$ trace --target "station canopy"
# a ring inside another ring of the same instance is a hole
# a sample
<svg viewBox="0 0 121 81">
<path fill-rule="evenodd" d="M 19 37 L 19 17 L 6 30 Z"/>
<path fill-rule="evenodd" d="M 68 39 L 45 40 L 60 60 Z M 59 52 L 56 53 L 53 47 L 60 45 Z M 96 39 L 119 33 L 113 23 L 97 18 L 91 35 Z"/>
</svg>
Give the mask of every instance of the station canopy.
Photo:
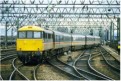
<svg viewBox="0 0 121 81">
<path fill-rule="evenodd" d="M 90 32 L 90 30 L 99 30 L 103 28 L 104 30 L 107 29 L 107 31 L 110 27 L 112 21 L 113 22 L 115 26 L 114 25 L 115 29 L 117 25 L 117 18 L 119 18 L 120 14 L 120 0 L 0 0 L 0 25 L 4 27 L 7 22 L 8 29 L 14 28 L 16 29 L 22 26 L 27 25 L 38 25 L 42 27 L 47 28 L 54 30 L 63 31 L 61 32 L 66 32 L 71 33 L 69 32 L 85 34 Z"/>
</svg>

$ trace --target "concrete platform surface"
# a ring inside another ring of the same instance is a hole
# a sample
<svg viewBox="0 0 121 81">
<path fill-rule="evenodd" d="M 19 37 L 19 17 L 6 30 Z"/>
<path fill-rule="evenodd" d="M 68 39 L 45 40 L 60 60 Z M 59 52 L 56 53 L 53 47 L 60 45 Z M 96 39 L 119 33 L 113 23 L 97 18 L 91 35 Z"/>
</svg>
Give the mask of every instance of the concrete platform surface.
<svg viewBox="0 0 121 81">
<path fill-rule="evenodd" d="M 111 54 L 116 60 L 120 62 L 120 55 L 112 48 L 108 46 L 102 46 L 105 50 Z"/>
</svg>

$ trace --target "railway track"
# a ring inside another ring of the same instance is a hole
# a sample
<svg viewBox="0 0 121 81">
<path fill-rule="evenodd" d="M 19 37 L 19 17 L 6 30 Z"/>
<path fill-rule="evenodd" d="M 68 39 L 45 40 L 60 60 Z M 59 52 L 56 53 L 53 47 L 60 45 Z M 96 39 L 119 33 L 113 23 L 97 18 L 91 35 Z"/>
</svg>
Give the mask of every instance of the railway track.
<svg viewBox="0 0 121 81">
<path fill-rule="evenodd" d="M 1 53 L 1 56 L 5 56 L 13 54 L 17 54 L 17 52 L 13 51 L 11 52 L 9 52 Z"/>
<path fill-rule="evenodd" d="M 37 70 L 40 66 L 40 64 L 39 64 L 34 68 L 33 73 L 33 78 L 34 80 L 38 80 L 37 77 L 37 73 L 36 75 L 37 71 Z"/>
<path fill-rule="evenodd" d="M 10 63 L 12 59 L 16 57 L 16 54 L 13 54 L 13 55 L 8 55 L 8 56 L 5 56 L 0 59 L 0 62 L 1 62 L 1 70 L 2 70 L 2 68 L 5 66 L 5 69 L 6 69 L 6 67 L 7 67 L 7 69 L 10 69 L 11 66 L 11 63 Z M 2 76 L 2 74 L 5 74 L 6 72 L 4 72 L 4 71 L 2 72 L 2 71 L 1 71 L 1 74 L 0 77 L 2 81 L 3 79 L 7 79 L 9 75 L 6 76 L 4 77 Z M 7 62 L 7 66 L 5 66 Z M 6 63 L 3 63 L 3 62 L 6 62 Z M 3 72 L 4 72 L 4 73 Z"/>
<path fill-rule="evenodd" d="M 0 62 L 4 60 L 6 60 L 14 57 L 18 55 L 16 54 L 11 54 L 13 55 L 4 56 L 4 57 L 0 59 Z"/>
<path fill-rule="evenodd" d="M 33 65 L 29 64 L 25 66 L 26 65 L 21 64 L 20 66 L 20 63 L 18 67 L 16 62 L 17 58 L 16 58 L 14 59 L 13 60 L 12 64 L 14 69 L 13 72 L 12 71 L 10 78 L 9 76 L 9 80 L 18 80 L 18 78 L 14 78 L 16 74 L 17 74 L 19 77 L 20 75 L 19 80 L 37 80 L 37 79 L 36 76 L 37 78 L 36 74 L 38 67 L 39 69 L 40 64 L 36 65 Z M 16 73 L 16 72 L 17 72 L 18 73 Z M 28 76 L 28 74 L 29 74 L 29 75 Z"/>
<path fill-rule="evenodd" d="M 31 71 L 32 71 L 32 73 L 30 72 L 32 74 L 33 77 L 31 78 L 31 80 L 34 80 L 35 78 L 34 78 L 34 72 L 36 73 L 34 70 L 37 70 L 32 68 L 32 67 L 37 67 L 34 65 L 33 66 L 25 66 L 23 64 L 20 65 L 20 64 L 18 64 L 18 67 L 15 64 L 16 59 L 14 59 L 16 57 L 16 54 L 12 54 L 12 55 L 5 56 L 0 59 L 0 62 L 3 62 L 1 64 L 2 71 L 1 72 L 2 72 L 2 75 L 0 75 L 0 80 L 14 80 L 14 79 L 17 79 L 15 78 L 16 75 L 19 75 L 20 77 L 19 78 L 20 80 L 30 80 L 24 77 L 24 74 L 23 74 L 25 71 L 22 73 L 20 70 L 21 68 L 23 68 L 23 67 L 27 67 L 27 68 L 32 69 Z M 7 67 L 9 69 L 9 71 L 7 70 L 7 72 L 4 71 L 4 67 L 5 67 L 5 71 Z M 13 66 L 13 68 L 10 67 Z M 9 61 L 7 62 L 7 61 Z M 13 62 L 11 63 L 11 62 Z M 8 65 L 10 65 L 8 66 Z M 13 69 L 14 69 L 14 70 Z M 13 71 L 12 70 L 13 70 Z M 28 70 L 27 71 L 28 71 Z M 29 75 L 30 75 L 30 74 Z"/>
<path fill-rule="evenodd" d="M 93 58 L 101 56 L 101 54 L 92 55 L 90 54 L 88 61 L 89 66 L 91 70 L 98 74 L 98 75 L 103 77 L 108 80 L 113 80 L 113 79 L 102 73 L 94 68 L 92 63 L 93 61 L 92 60 Z"/>
<path fill-rule="evenodd" d="M 10 55 L 15 55 L 16 54 L 17 56 L 17 52 L 14 50 L 11 50 L 7 51 L 1 52 L 1 58 L 3 58 Z"/>
<path fill-rule="evenodd" d="M 89 80 L 105 80 L 108 78 L 101 75 L 94 70 L 92 70 L 90 69 L 90 65 L 88 61 L 91 54 L 90 53 L 88 49 L 88 52 L 87 50 L 85 55 L 85 53 L 85 51 L 83 55 L 78 57 L 74 62 L 73 66 L 77 69 L 77 71 L 87 78 Z M 95 55 L 95 54 L 94 53 L 94 55 Z"/>
<path fill-rule="evenodd" d="M 68 62 L 67 65 L 69 65 L 71 67 L 75 68 L 76 72 L 78 73 L 86 79 L 89 80 L 102 80 L 111 79 L 111 78 L 106 76 L 106 75 L 100 73 L 94 70 L 90 70 L 90 64 L 88 64 L 90 62 L 88 62 L 90 55 L 89 50 L 86 50 L 81 53 L 83 54 L 79 54 L 81 55 L 76 59 L 73 61 Z M 87 64 L 87 66 L 88 67 L 83 67 L 84 69 L 81 69 L 76 67 L 76 62 L 81 58 L 86 58 L 85 61 L 87 61 L 80 65 L 84 65 Z M 97 51 L 96 50 L 96 52 L 97 52 Z M 95 55 L 95 54 L 94 53 L 94 55 Z M 64 63 L 64 62 L 63 61 L 63 63 Z M 85 69 L 85 68 L 86 68 L 87 69 Z"/>
<path fill-rule="evenodd" d="M 107 64 L 107 66 L 111 71 L 112 72 L 116 75 L 120 77 L 120 67 L 118 62 L 116 62 L 118 61 L 113 58 L 115 57 L 113 57 L 106 51 L 102 48 L 100 49 L 100 53 L 101 53 L 104 60 L 104 62 L 101 62 Z"/>
<path fill-rule="evenodd" d="M 17 73 L 15 72 L 19 72 L 18 73 L 21 78 L 21 80 L 29 80 L 25 75 L 18 70 L 18 68 L 22 67 L 24 65 L 22 64 L 18 66 L 17 68 L 16 63 L 17 58 L 14 58 L 12 62 L 12 65 L 14 69 L 9 78 L 10 81 L 13 80 L 17 80 L 15 78 L 15 74 L 17 77 Z"/>
<path fill-rule="evenodd" d="M 111 80 L 113 79 L 108 76 L 102 73 L 94 68 L 92 62 L 95 60 L 92 60 L 96 57 L 102 56 L 104 60 L 105 60 L 108 65 L 109 63 L 108 67 L 109 66 L 118 72 L 120 71 L 118 64 L 115 60 L 111 62 L 112 56 L 110 60 L 109 57 L 110 55 L 105 52 L 105 50 L 97 48 L 96 47 L 96 51 L 92 49 L 90 49 L 94 51 L 94 53 L 89 51 L 91 50 L 86 50 L 81 53 L 75 60 L 70 61 L 66 63 L 65 63 L 59 59 L 59 56 L 54 56 L 53 59 L 47 60 L 48 63 L 57 68 L 65 73 L 70 76 L 72 76 L 72 79 L 75 80 Z M 41 64 L 39 64 L 35 66 L 25 66 L 22 64 L 17 65 L 16 60 L 17 60 L 16 55 L 18 54 L 15 54 L 7 56 L 6 55 L 0 59 L 0 61 L 4 61 L 8 59 L 14 58 L 12 61 L 12 65 L 14 70 L 13 70 L 9 76 L 9 80 L 19 80 L 17 79 L 22 80 L 38 80 L 37 77 L 37 73 L 36 73 L 40 65 Z M 33 76 L 31 77 L 33 78 L 28 78 L 27 73 L 26 75 L 23 70 L 23 73 L 21 69 L 25 67 L 26 67 L 30 69 L 31 68 L 30 74 L 29 72 L 28 74 Z M 0 79 L 2 80 L 4 79 L 1 74 L 0 77 Z M 116 67 L 112 65 L 113 63 L 117 65 Z M 14 77 L 17 77 L 15 76 L 19 77 L 18 79 Z M 121 73 L 116 73 L 119 74 Z"/>
<path fill-rule="evenodd" d="M 105 60 L 102 55 L 100 51 L 101 47 L 99 50 L 99 53 L 101 54 L 96 55 L 92 55 L 90 56 L 90 60 L 87 62 L 90 62 L 91 69 L 96 71 L 100 74 L 103 75 L 101 74 L 105 75 L 104 78 L 106 76 L 108 79 L 113 80 L 119 80 L 120 78 L 120 76 L 119 75 L 115 75 L 115 71 L 114 73 L 113 69 L 110 69 L 112 68 L 108 65 L 107 64 L 105 61 Z M 95 61 L 90 61 L 93 59 L 98 59 Z M 108 56 L 108 58 L 109 58 L 109 57 Z"/>
<path fill-rule="evenodd" d="M 103 48 L 102 49 L 101 47 L 100 52 L 102 55 L 107 64 L 115 70 L 115 71 L 120 72 L 120 65 L 119 61 L 115 60 L 116 59 Z"/>
<path fill-rule="evenodd" d="M 12 51 L 16 49 L 17 48 L 11 48 L 7 49 L 1 49 L 1 52 Z"/>
<path fill-rule="evenodd" d="M 64 63 L 58 59 L 58 57 L 53 58 L 55 59 L 47 60 L 48 63 L 55 67 L 64 72 L 70 76 L 72 76 L 72 79 L 75 80 L 82 80 L 87 79 L 81 76 L 83 75 L 81 75 L 77 72 L 75 68 L 69 65 Z"/>
</svg>

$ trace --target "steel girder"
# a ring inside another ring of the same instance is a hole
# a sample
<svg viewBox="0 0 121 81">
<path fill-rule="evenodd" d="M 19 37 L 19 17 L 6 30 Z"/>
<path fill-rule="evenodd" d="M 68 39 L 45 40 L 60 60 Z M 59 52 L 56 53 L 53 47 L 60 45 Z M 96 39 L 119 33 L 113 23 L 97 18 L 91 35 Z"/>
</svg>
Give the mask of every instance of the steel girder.
<svg viewBox="0 0 121 81">
<path fill-rule="evenodd" d="M 22 0 L 1 0 L 0 3 L 0 23 L 1 25 L 5 25 L 6 22 L 8 22 L 8 28 L 6 29 L 9 29 L 16 26 L 19 27 L 25 25 L 40 25 L 44 27 L 50 27 L 50 29 L 55 29 L 56 31 L 58 27 L 64 27 L 74 29 L 75 31 L 75 33 L 77 29 L 79 33 L 83 31 L 82 28 L 85 30 L 90 31 L 90 29 L 94 29 L 97 27 L 98 31 L 100 28 L 101 27 L 105 27 L 107 30 L 110 25 L 110 23 L 111 21 L 116 22 L 118 17 L 119 17 L 120 11 L 120 1 L 118 0 L 96 0 L 98 1 L 92 0 L 60 0 L 62 1 L 55 0 L 57 1 L 49 0 L 49 3 L 48 0 L 26 0 L 28 1 Z"/>
</svg>

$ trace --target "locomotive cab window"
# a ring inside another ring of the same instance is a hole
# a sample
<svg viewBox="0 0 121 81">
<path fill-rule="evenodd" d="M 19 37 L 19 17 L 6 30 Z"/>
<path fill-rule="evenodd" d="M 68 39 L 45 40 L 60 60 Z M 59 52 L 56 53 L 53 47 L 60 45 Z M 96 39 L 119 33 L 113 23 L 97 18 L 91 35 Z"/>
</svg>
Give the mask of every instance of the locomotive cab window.
<svg viewBox="0 0 121 81">
<path fill-rule="evenodd" d="M 37 32 L 39 31 L 35 32 L 37 31 L 33 32 L 35 31 L 20 31 L 18 34 L 18 38 L 42 38 L 43 36 L 42 37 L 43 33 L 44 32 Z"/>
<path fill-rule="evenodd" d="M 42 32 L 34 32 L 34 38 L 42 38 Z"/>
<path fill-rule="evenodd" d="M 19 32 L 18 35 L 19 33 L 18 38 L 26 38 L 26 32 Z"/>
<path fill-rule="evenodd" d="M 33 32 L 31 31 L 27 31 L 27 38 L 32 38 L 33 36 Z"/>
</svg>

